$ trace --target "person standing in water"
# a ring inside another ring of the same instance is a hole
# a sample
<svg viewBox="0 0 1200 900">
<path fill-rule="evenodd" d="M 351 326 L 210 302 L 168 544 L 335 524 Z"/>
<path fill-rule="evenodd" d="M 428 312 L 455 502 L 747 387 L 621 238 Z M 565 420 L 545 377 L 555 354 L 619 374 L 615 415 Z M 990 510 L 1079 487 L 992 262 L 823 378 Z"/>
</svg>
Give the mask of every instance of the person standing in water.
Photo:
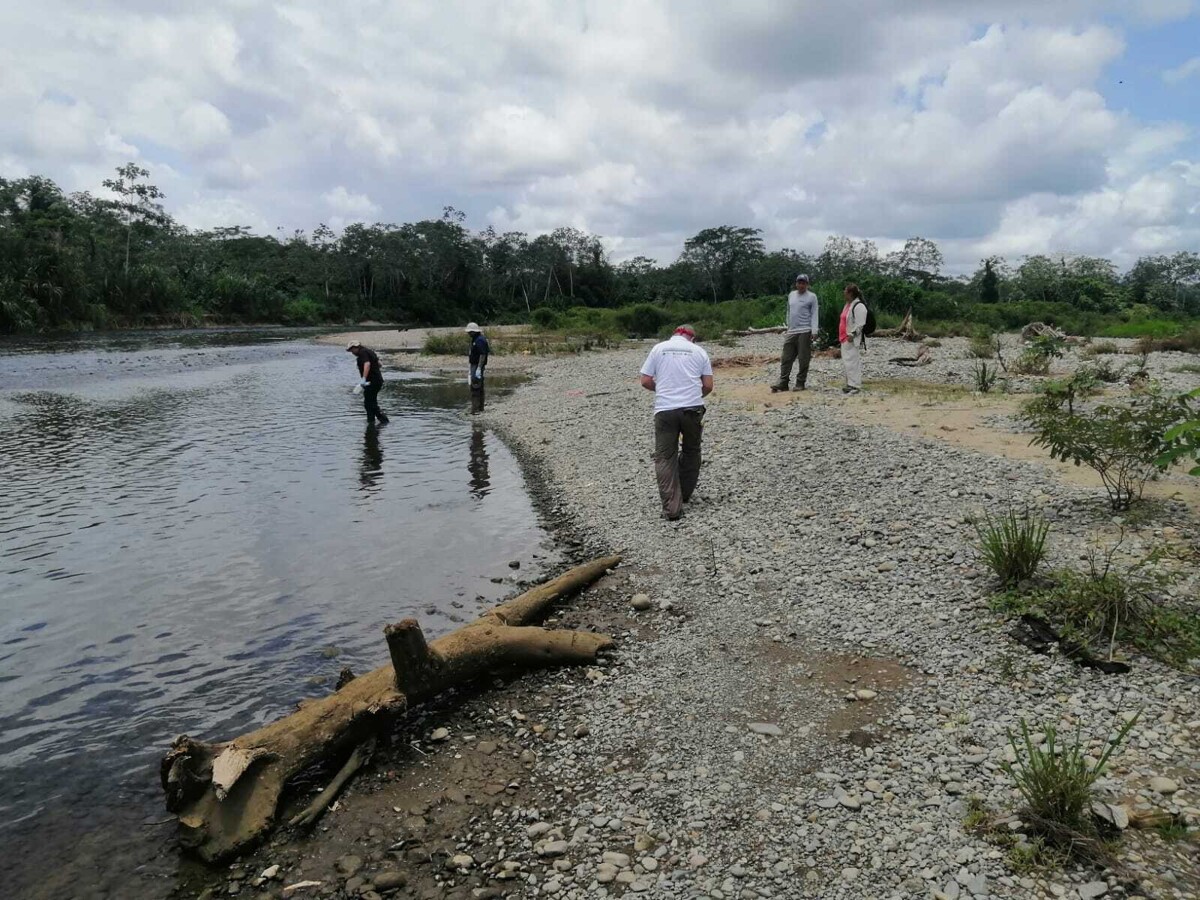
<svg viewBox="0 0 1200 900">
<path fill-rule="evenodd" d="M 471 321 L 467 326 L 465 330 L 470 337 L 469 359 L 470 383 L 472 390 L 482 390 L 484 385 L 484 373 L 490 352 L 490 346 L 479 325 Z"/>
<path fill-rule="evenodd" d="M 782 353 L 780 381 L 771 387 L 772 392 L 787 391 L 793 364 L 799 362 L 794 390 L 805 391 L 810 364 L 813 344 L 818 332 L 818 299 L 816 294 L 808 290 L 809 278 L 807 274 L 800 274 L 796 277 L 794 290 L 787 297 L 786 330 Z"/>
<path fill-rule="evenodd" d="M 383 384 L 382 367 L 376 352 L 353 339 L 347 346 L 347 351 L 355 355 L 363 391 L 364 405 L 369 426 L 378 421 L 379 425 L 387 424 L 389 419 L 379 408 L 377 398 Z"/>
</svg>

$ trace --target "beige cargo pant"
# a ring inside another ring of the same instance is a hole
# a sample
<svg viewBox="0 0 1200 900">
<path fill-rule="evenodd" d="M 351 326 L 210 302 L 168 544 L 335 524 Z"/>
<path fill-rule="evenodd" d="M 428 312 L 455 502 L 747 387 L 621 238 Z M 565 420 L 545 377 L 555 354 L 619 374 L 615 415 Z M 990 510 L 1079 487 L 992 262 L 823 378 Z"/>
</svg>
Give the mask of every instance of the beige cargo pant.
<svg viewBox="0 0 1200 900">
<path fill-rule="evenodd" d="M 841 343 L 841 354 L 847 385 L 851 389 L 862 390 L 862 348 L 855 340 Z"/>
<path fill-rule="evenodd" d="M 664 410 L 654 416 L 655 451 L 654 455 L 656 474 L 664 515 L 668 519 L 678 519 L 682 513 L 682 505 L 689 500 L 697 484 L 701 465 L 702 420 L 706 410 L 704 406 Z"/>
</svg>

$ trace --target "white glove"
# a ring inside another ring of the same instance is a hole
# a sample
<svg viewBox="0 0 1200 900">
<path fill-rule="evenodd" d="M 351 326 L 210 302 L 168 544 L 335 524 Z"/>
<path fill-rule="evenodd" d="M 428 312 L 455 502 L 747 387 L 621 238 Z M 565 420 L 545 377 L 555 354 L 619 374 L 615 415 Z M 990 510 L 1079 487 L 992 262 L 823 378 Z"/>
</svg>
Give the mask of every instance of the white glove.
<svg viewBox="0 0 1200 900">
<path fill-rule="evenodd" d="M 362 394 L 364 389 L 362 383 L 358 383 L 360 384 L 355 385 L 352 391 L 353 395 L 358 395 Z"/>
</svg>

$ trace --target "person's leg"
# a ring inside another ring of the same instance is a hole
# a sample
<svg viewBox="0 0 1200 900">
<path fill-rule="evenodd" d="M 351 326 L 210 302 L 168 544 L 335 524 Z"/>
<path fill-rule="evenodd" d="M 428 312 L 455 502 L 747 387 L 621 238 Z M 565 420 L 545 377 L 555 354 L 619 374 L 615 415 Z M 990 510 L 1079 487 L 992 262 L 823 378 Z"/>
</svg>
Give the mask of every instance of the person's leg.
<svg viewBox="0 0 1200 900">
<path fill-rule="evenodd" d="M 796 386 L 800 388 L 806 387 L 812 352 L 812 335 L 809 331 L 798 335 L 798 346 L 797 350 L 798 362 L 798 368 L 796 380 Z"/>
<path fill-rule="evenodd" d="M 655 448 L 654 458 L 656 474 L 664 515 L 669 519 L 678 519 L 682 512 L 682 496 L 679 477 L 678 448 L 682 410 L 670 410 L 657 413 L 654 418 Z"/>
<path fill-rule="evenodd" d="M 777 385 L 783 389 L 787 389 L 792 368 L 797 356 L 797 350 L 799 335 L 787 335 L 784 340 L 782 351 L 780 380 Z"/>
<path fill-rule="evenodd" d="M 679 461 L 679 474 L 682 502 L 688 503 L 697 485 L 701 466 L 702 424 L 705 408 L 702 406 L 684 410 L 681 423 L 682 437 L 682 448 Z"/>
<path fill-rule="evenodd" d="M 862 367 L 861 348 L 853 341 L 849 341 L 841 345 L 843 363 L 848 389 L 856 391 L 862 389 Z"/>
<path fill-rule="evenodd" d="M 381 385 L 370 384 L 365 387 L 363 392 L 364 400 L 364 406 L 369 424 L 377 419 L 382 423 L 386 423 L 388 421 L 386 416 L 382 413 L 378 405 L 377 398 L 381 388 Z"/>
</svg>

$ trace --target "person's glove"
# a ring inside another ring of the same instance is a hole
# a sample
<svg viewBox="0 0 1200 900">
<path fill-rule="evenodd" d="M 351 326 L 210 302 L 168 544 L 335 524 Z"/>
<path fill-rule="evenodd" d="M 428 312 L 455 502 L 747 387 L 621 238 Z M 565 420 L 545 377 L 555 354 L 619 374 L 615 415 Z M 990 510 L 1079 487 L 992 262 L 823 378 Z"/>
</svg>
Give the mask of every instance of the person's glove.
<svg viewBox="0 0 1200 900">
<path fill-rule="evenodd" d="M 360 387 L 365 388 L 369 385 L 369 381 L 366 379 L 361 379 L 359 385 Z"/>
</svg>

